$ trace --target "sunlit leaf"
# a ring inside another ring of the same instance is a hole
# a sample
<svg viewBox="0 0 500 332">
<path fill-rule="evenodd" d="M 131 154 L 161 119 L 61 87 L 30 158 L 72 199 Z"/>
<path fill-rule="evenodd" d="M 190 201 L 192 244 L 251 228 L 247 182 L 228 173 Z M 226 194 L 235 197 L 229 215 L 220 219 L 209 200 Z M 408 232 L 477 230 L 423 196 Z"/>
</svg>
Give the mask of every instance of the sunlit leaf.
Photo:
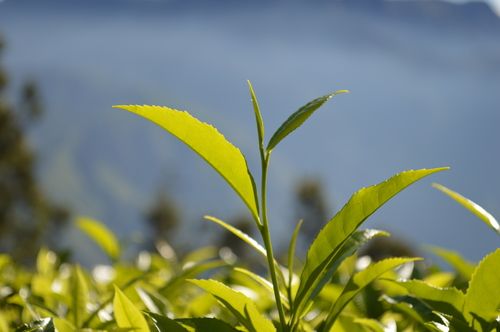
<svg viewBox="0 0 500 332">
<path fill-rule="evenodd" d="M 57 317 L 53 319 L 55 327 L 57 331 L 58 332 L 73 332 L 76 330 L 77 330 L 70 322 L 62 318 L 59 318 Z"/>
<path fill-rule="evenodd" d="M 306 309 L 310 304 L 310 300 L 314 299 L 318 295 L 325 285 L 331 278 L 333 274 L 344 260 L 351 256 L 370 239 L 380 236 L 388 236 L 389 234 L 383 231 L 368 229 L 369 230 L 358 231 L 354 232 L 340 247 L 337 251 L 332 254 L 330 258 L 321 265 L 314 273 L 310 275 L 308 280 L 301 280 L 301 285 L 309 285 L 306 287 L 298 290 L 296 297 L 293 303 L 294 307 L 294 321 L 305 313 Z"/>
<path fill-rule="evenodd" d="M 255 305 L 254 301 L 242 293 L 234 290 L 218 281 L 214 280 L 191 280 L 191 282 L 211 294 L 237 318 L 240 323 L 246 327 L 249 331 L 260 332 L 275 331 L 273 324 L 265 317 L 260 313 Z"/>
<path fill-rule="evenodd" d="M 190 318 L 186 319 L 179 319 L 175 321 L 182 323 L 186 327 L 192 328 L 192 331 L 197 332 L 237 332 L 240 330 L 235 329 L 225 322 L 221 320 L 214 318 Z"/>
<path fill-rule="evenodd" d="M 264 142 L 265 132 L 264 125 L 260 109 L 254 90 L 250 81 L 247 81 L 249 87 L 249 91 L 251 96 L 256 122 L 258 134 L 259 144 L 259 146 L 262 150 L 263 152 L 264 146 Z"/>
<path fill-rule="evenodd" d="M 356 230 L 364 221 L 391 198 L 410 185 L 428 175 L 447 169 L 448 168 L 437 168 L 433 169 L 410 170 L 400 173 L 383 182 L 373 186 L 361 189 L 353 195 L 347 203 L 326 225 L 319 233 L 311 245 L 308 251 L 306 261 L 301 276 L 301 280 L 297 296 L 304 297 L 304 293 L 308 292 L 312 287 L 325 272 L 326 268 L 343 244 Z"/>
<path fill-rule="evenodd" d="M 485 257 L 478 265 L 471 278 L 465 298 L 463 312 L 466 319 L 477 329 L 478 325 L 475 321 L 478 317 L 488 322 L 497 318 L 500 314 L 500 265 L 500 249 L 497 249 Z"/>
<path fill-rule="evenodd" d="M 123 109 L 143 117 L 158 125 L 170 133 L 184 143 L 200 156 L 220 174 L 236 192 L 241 198 L 247 206 L 256 220 L 259 220 L 258 204 L 257 204 L 254 180 L 250 172 L 247 167 L 247 163 L 241 151 L 228 141 L 217 129 L 210 125 L 202 122 L 192 116 L 187 112 L 166 107 L 154 106 L 126 105 L 113 106 Z"/>
<path fill-rule="evenodd" d="M 429 246 L 430 250 L 445 261 L 452 267 L 454 268 L 456 272 L 460 274 L 465 280 L 469 280 L 476 266 L 471 262 L 467 260 L 458 253 L 457 252 L 438 247 L 434 246 Z"/>
<path fill-rule="evenodd" d="M 147 323 L 142 313 L 137 309 L 133 303 L 119 288 L 115 286 L 115 294 L 113 302 L 113 307 L 116 324 L 121 328 L 133 328 L 137 332 L 148 332 L 150 331 Z"/>
<path fill-rule="evenodd" d="M 463 308 L 465 295 L 459 290 L 453 287 L 441 288 L 432 286 L 420 280 L 410 280 L 408 281 L 400 281 L 398 284 L 408 290 L 409 293 L 419 298 L 428 304 L 435 310 L 458 317 L 460 316 Z"/>
<path fill-rule="evenodd" d="M 0 332 L 9 332 L 9 324 L 7 319 L 4 314 L 0 311 Z"/>
<path fill-rule="evenodd" d="M 81 327 L 87 315 L 87 304 L 89 300 L 89 288 L 84 274 L 80 266 L 76 265 L 73 270 L 72 281 L 71 294 L 72 306 L 71 308 L 73 320 L 73 324 L 77 327 Z"/>
<path fill-rule="evenodd" d="M 437 189 L 446 194 L 467 209 L 491 228 L 498 234 L 500 234 L 500 225 L 498 221 L 487 211 L 482 207 L 471 200 L 452 190 L 442 185 L 433 182 L 433 187 Z"/>
<path fill-rule="evenodd" d="M 153 313 L 147 313 L 147 316 L 149 316 L 153 322 L 153 326 L 154 326 L 157 332 L 190 332 L 179 323 L 165 316 Z"/>
<path fill-rule="evenodd" d="M 155 314 L 161 314 L 167 311 L 167 303 L 166 299 L 159 294 L 150 292 L 140 287 L 136 287 L 136 290 L 140 298 L 144 304 L 147 309 L 151 312 Z"/>
<path fill-rule="evenodd" d="M 373 281 L 389 270 L 406 263 L 418 260 L 420 258 L 390 258 L 388 259 L 382 260 L 370 265 L 365 269 L 353 275 L 343 290 L 342 293 L 332 307 L 325 321 L 325 326 L 324 331 L 329 331 L 338 316 L 344 308 L 354 297 L 359 292 Z"/>
<path fill-rule="evenodd" d="M 76 222 L 77 226 L 85 233 L 94 241 L 98 244 L 101 249 L 113 260 L 117 260 L 120 255 L 120 246 L 118 241 L 113 233 L 99 221 L 86 217 L 79 217 Z"/>
<path fill-rule="evenodd" d="M 426 303 L 419 299 L 412 296 L 400 296 L 392 298 L 384 295 L 382 295 L 381 300 L 391 305 L 391 310 L 403 314 L 406 318 L 428 328 L 429 322 L 436 322 L 441 323 L 445 317 L 452 331 L 457 332 L 475 332 L 460 318 L 448 315 L 435 311 Z"/>
<path fill-rule="evenodd" d="M 248 235 L 240 230 L 217 218 L 212 216 L 205 216 L 204 218 L 217 224 L 224 228 L 236 236 L 249 245 L 267 261 L 267 252 L 265 248 L 261 246 L 258 242 Z M 274 261 L 278 275 L 278 276 L 283 283 L 285 283 L 284 275 L 283 275 L 281 266 L 275 259 Z"/>
<path fill-rule="evenodd" d="M 235 267 L 233 271 L 238 272 L 248 277 L 252 280 L 254 281 L 267 291 L 271 299 L 274 295 L 273 286 L 271 282 L 266 279 L 247 269 Z M 289 303 L 288 299 L 285 295 L 280 292 L 280 297 L 282 302 L 286 309 L 289 309 Z"/>
<path fill-rule="evenodd" d="M 294 265 L 295 255 L 296 243 L 300 230 L 303 220 L 299 220 L 299 221 L 295 227 L 289 244 L 288 253 L 288 282 L 287 286 L 289 295 L 289 302 L 291 303 L 293 302 L 292 293 L 292 283 L 294 272 Z"/>
<path fill-rule="evenodd" d="M 339 90 L 334 92 L 318 98 L 310 102 L 303 106 L 289 117 L 278 129 L 273 135 L 269 142 L 267 148 L 268 153 L 275 148 L 279 142 L 280 142 L 287 136 L 299 127 L 318 109 L 325 103 L 333 97 L 339 94 L 345 93 L 349 92 L 346 90 Z"/>
<path fill-rule="evenodd" d="M 211 261 L 203 262 L 190 265 L 184 268 L 182 272 L 178 273 L 161 288 L 159 290 L 160 293 L 167 297 L 175 295 L 178 290 L 180 285 L 185 282 L 189 279 L 194 278 L 208 271 L 227 266 L 227 263 L 221 260 L 213 260 Z"/>
<path fill-rule="evenodd" d="M 267 257 L 267 253 L 264 247 L 263 247 L 255 240 L 253 238 L 242 231 L 217 218 L 212 216 L 204 216 L 205 219 L 215 223 L 219 225 L 227 230 L 245 242 L 249 245 L 265 258 Z"/>
<path fill-rule="evenodd" d="M 37 267 L 37 271 L 41 274 L 45 274 L 44 275 L 52 273 L 56 269 L 57 263 L 58 261 L 57 256 L 54 252 L 49 250 L 46 248 L 42 247 L 39 251 L 37 257 L 36 263 Z"/>
<path fill-rule="evenodd" d="M 363 326 L 369 330 L 375 332 L 385 332 L 384 326 L 378 321 L 374 319 L 364 318 L 356 318 L 355 317 L 354 322 Z"/>
</svg>

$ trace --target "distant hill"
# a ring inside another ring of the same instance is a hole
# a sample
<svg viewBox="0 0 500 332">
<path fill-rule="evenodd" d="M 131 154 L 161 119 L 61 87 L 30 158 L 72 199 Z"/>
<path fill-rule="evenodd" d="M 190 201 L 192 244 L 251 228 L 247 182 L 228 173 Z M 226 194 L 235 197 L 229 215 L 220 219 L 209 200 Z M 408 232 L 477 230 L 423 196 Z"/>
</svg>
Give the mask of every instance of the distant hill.
<svg viewBox="0 0 500 332">
<path fill-rule="evenodd" d="M 57 11 L 80 9 L 90 11 L 94 10 L 101 11 L 106 10 L 118 13 L 129 10 L 143 12 L 163 10 L 176 10 L 225 9 L 254 6 L 273 6 L 277 4 L 295 6 L 316 6 L 326 5 L 359 10 L 402 20 L 418 20 L 424 23 L 455 24 L 464 24 L 470 27 L 484 27 L 493 25 L 500 26 L 500 19 L 487 3 L 480 1 L 473 1 L 460 4 L 441 0 L 409 0 L 405 1 L 363 0 L 318 0 L 312 1 L 294 0 L 254 0 L 249 3 L 235 0 L 86 0 L 78 1 L 56 0 L 5 0 L 4 7 L 17 7 L 27 10 L 31 9 Z"/>
</svg>

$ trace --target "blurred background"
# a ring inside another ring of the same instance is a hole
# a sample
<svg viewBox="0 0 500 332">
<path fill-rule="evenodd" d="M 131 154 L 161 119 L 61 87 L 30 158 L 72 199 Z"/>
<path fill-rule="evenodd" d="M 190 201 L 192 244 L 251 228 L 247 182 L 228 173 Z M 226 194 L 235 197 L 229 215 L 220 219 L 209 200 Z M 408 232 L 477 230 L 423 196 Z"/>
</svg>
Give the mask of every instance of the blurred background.
<svg viewBox="0 0 500 332">
<path fill-rule="evenodd" d="M 297 220 L 305 217 L 302 251 L 320 227 L 358 190 L 406 169 L 451 166 L 451 170 L 420 182 L 387 204 L 366 223 L 365 227 L 387 229 L 398 240 L 421 250 L 424 244 L 444 246 L 474 261 L 498 246 L 498 237 L 472 215 L 429 185 L 437 181 L 476 201 L 495 216 L 500 216 L 500 129 L 500 7 L 496 1 L 484 2 L 349 0 L 328 1 L 132 0 L 0 0 L 0 166 L 1 182 L 0 249 L 27 261 L 42 243 L 72 252 L 74 258 L 91 265 L 104 259 L 73 226 L 74 216 L 85 215 L 104 221 L 129 247 L 130 256 L 138 249 L 151 247 L 156 238 L 166 239 L 182 252 L 207 244 L 232 242 L 216 226 L 201 220 L 204 214 L 211 214 L 253 232 L 243 204 L 215 172 L 204 164 L 196 155 L 159 128 L 128 113 L 110 108 L 115 104 L 158 104 L 188 110 L 195 116 L 216 126 L 229 140 L 242 149 L 257 179 L 260 164 L 255 126 L 246 80 L 253 81 L 269 135 L 296 109 L 316 97 L 338 89 L 349 89 L 352 93 L 336 97 L 274 151 L 269 176 L 269 213 L 277 248 L 283 250 Z"/>
</svg>

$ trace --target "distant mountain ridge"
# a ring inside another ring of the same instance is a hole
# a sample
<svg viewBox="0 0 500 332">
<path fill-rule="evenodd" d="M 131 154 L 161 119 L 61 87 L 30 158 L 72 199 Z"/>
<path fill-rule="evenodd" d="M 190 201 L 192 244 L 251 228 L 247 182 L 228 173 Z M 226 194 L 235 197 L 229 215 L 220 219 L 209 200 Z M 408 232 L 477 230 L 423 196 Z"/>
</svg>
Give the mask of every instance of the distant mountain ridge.
<svg viewBox="0 0 500 332">
<path fill-rule="evenodd" d="M 4 0 L 0 8 L 22 8 L 27 10 L 31 8 L 53 10 L 68 10 L 76 8 L 86 10 L 112 10 L 118 13 L 122 10 L 152 11 L 175 10 L 215 9 L 221 6 L 227 7 L 262 6 L 271 6 L 285 3 L 297 6 L 323 6 L 340 7 L 353 10 L 359 10 L 385 16 L 389 18 L 417 20 L 426 23 L 444 23 L 474 25 L 480 27 L 493 26 L 500 26 L 500 18 L 486 2 L 474 1 L 463 3 L 453 3 L 441 0 L 412 0 L 402 1 L 394 0 L 390 1 L 382 0 L 321 0 L 309 1 L 297 0 L 293 1 L 275 0 L 255 0 L 250 3 L 244 3 L 233 0 L 84 0 L 78 1 L 56 0 Z"/>
</svg>

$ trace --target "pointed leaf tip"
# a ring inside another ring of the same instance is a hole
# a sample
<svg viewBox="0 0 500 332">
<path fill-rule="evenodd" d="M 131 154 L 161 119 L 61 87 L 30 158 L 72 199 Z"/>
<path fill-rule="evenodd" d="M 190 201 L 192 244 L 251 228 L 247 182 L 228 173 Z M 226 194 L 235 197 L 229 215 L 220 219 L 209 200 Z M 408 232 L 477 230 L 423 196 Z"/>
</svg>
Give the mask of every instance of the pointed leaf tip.
<svg viewBox="0 0 500 332">
<path fill-rule="evenodd" d="M 259 146 L 262 154 L 264 150 L 264 145 L 265 129 L 262 116 L 257 98 L 254 91 L 253 87 L 250 81 L 246 80 L 248 85 L 252 103 L 256 122 L 257 130 L 258 134 Z"/>
<path fill-rule="evenodd" d="M 473 201 L 450 189 L 442 185 L 437 183 L 433 183 L 432 186 L 447 195 L 454 200 L 464 207 L 481 220 L 488 226 L 492 229 L 500 236 L 500 225 L 493 215 L 492 215 L 481 206 Z"/>
<path fill-rule="evenodd" d="M 267 147 L 267 151 L 269 152 L 273 149 L 287 136 L 294 131 L 299 127 L 318 109 L 325 103 L 333 97 L 340 94 L 347 93 L 349 90 L 339 90 L 315 99 L 303 106 L 289 117 L 278 129 L 274 134 L 270 140 Z"/>
</svg>

